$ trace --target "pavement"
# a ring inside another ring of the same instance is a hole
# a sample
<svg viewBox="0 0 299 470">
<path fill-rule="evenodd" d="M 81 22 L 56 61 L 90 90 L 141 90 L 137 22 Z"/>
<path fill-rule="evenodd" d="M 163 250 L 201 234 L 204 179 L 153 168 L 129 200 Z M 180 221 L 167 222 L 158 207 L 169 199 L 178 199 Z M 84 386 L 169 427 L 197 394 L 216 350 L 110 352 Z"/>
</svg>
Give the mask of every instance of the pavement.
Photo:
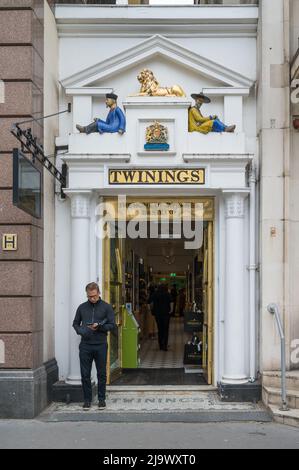
<svg viewBox="0 0 299 470">
<path fill-rule="evenodd" d="M 132 450 L 132 456 L 138 449 L 175 449 L 178 454 L 180 450 L 195 449 L 299 449 L 299 429 L 272 423 L 145 423 L 109 423 L 87 422 L 73 422 L 51 423 L 39 420 L 31 421 L 4 421 L 0 420 L 0 449 L 93 449 L 104 450 L 98 454 L 100 458 L 107 449 L 123 449 L 128 456 L 128 450 Z"/>
<path fill-rule="evenodd" d="M 107 453 L 107 449 L 123 449 L 125 455 L 131 450 L 134 457 L 134 450 L 161 449 L 179 450 L 202 449 L 299 449 L 299 428 L 294 428 L 272 422 L 271 417 L 262 403 L 225 403 L 220 401 L 217 392 L 209 389 L 203 391 L 194 387 L 156 387 L 146 388 L 116 387 L 108 389 L 107 410 L 98 410 L 96 401 L 88 412 L 82 410 L 82 404 L 72 404 L 54 403 L 36 419 L 31 421 L 17 420 L 0 420 L 0 449 L 99 449 Z M 98 456 L 102 458 L 102 453 Z"/>
</svg>

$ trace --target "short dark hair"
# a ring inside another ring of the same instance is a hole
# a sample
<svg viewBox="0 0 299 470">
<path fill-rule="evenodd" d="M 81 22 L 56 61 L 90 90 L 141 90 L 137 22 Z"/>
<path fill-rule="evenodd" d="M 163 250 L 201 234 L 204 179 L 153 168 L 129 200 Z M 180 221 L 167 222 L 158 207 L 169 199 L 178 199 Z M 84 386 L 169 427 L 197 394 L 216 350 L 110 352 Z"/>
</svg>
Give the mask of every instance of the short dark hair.
<svg viewBox="0 0 299 470">
<path fill-rule="evenodd" d="M 96 290 L 99 292 L 100 292 L 100 289 L 98 284 L 94 282 L 89 284 L 86 287 L 86 292 Z"/>
</svg>

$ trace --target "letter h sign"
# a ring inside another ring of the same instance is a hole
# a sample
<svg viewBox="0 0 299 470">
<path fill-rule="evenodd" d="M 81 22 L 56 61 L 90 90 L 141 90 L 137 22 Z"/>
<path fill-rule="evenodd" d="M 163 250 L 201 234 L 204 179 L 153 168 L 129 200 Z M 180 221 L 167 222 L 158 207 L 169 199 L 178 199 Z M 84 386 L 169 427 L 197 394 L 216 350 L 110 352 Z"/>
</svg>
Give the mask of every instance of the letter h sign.
<svg viewBox="0 0 299 470">
<path fill-rule="evenodd" d="M 4 234 L 2 240 L 2 250 L 7 252 L 10 251 L 17 251 L 17 244 L 18 246 L 17 239 L 17 235 L 15 234 Z"/>
</svg>

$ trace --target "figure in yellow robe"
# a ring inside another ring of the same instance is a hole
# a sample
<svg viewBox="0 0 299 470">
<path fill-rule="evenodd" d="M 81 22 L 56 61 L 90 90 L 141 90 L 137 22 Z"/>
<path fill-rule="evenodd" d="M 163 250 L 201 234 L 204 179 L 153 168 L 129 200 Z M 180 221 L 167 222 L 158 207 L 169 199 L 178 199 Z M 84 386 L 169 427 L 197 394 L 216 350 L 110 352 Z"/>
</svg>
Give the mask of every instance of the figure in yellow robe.
<svg viewBox="0 0 299 470">
<path fill-rule="evenodd" d="M 233 133 L 237 127 L 235 125 L 231 126 L 227 126 L 220 121 L 217 116 L 204 117 L 201 111 L 201 107 L 203 103 L 209 103 L 212 101 L 202 93 L 198 94 L 191 94 L 192 98 L 195 99 L 196 105 L 190 108 L 189 113 L 189 132 L 199 132 L 203 134 L 207 134 L 211 132 L 226 132 Z"/>
</svg>

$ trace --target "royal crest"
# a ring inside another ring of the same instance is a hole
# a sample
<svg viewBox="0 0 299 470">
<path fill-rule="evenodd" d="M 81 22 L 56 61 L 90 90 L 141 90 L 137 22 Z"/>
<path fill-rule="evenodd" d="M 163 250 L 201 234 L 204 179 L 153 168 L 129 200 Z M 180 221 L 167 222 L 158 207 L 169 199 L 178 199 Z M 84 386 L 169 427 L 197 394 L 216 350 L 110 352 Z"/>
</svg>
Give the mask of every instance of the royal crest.
<svg viewBox="0 0 299 470">
<path fill-rule="evenodd" d="M 146 141 L 145 150 L 150 151 L 156 150 L 161 151 L 161 150 L 165 151 L 169 151 L 168 137 L 169 139 L 168 129 L 157 121 L 146 129 Z"/>
</svg>

